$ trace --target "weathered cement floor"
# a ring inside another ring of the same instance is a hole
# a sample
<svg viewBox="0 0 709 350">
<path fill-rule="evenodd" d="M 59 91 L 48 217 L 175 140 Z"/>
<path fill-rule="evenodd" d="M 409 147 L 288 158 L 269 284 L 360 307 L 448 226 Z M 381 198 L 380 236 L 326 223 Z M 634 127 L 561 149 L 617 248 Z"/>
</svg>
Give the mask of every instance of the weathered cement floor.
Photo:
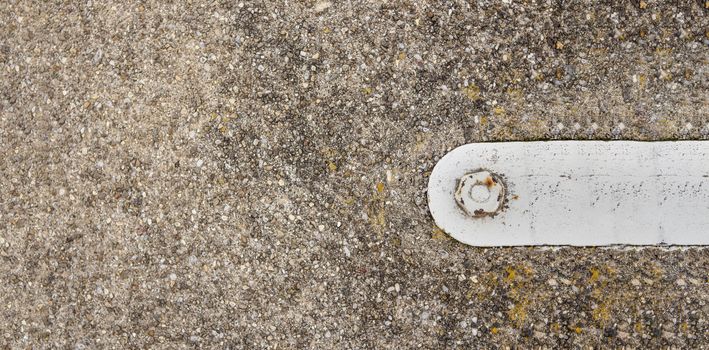
<svg viewBox="0 0 709 350">
<path fill-rule="evenodd" d="M 634 347 L 709 348 L 709 249 L 478 249 L 458 244 L 434 227 L 426 206 L 426 179 L 439 156 L 464 143 L 487 140 L 576 139 L 709 139 L 709 4 L 702 1 L 667 2 L 650 0 L 609 3 L 558 1 L 408 1 L 352 3 L 300 1 L 5 1 L 0 2 L 0 348 L 377 348 Z"/>
</svg>

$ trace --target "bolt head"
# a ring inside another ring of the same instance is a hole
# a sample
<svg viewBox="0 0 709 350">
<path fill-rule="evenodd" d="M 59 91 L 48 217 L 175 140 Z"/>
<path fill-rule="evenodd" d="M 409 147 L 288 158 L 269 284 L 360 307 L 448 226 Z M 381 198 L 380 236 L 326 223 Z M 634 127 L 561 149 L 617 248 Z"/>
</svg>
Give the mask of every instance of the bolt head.
<svg viewBox="0 0 709 350">
<path fill-rule="evenodd" d="M 460 208 L 473 217 L 495 216 L 503 208 L 505 200 L 506 190 L 505 186 L 500 176 L 487 170 L 480 170 L 466 174 L 459 179 L 457 188 L 455 192 L 455 199 Z"/>
</svg>

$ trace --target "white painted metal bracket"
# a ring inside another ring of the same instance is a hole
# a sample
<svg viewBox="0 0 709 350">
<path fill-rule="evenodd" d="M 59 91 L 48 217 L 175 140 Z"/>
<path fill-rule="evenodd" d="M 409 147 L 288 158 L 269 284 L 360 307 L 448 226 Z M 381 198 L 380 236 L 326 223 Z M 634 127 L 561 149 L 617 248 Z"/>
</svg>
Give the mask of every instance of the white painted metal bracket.
<svg viewBox="0 0 709 350">
<path fill-rule="evenodd" d="M 578 246 L 629 245 L 709 245 L 709 141 L 646 142 L 624 141 L 548 141 L 533 142 L 475 143 L 458 147 L 444 156 L 433 169 L 428 186 L 429 207 L 436 224 L 455 239 L 473 246 L 565 245 Z"/>
</svg>

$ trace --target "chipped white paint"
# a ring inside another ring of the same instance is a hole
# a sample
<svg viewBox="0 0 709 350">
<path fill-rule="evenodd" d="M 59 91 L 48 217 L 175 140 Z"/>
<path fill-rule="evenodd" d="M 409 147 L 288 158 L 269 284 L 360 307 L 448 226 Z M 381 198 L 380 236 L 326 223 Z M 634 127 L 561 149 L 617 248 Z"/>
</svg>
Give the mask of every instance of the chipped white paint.
<svg viewBox="0 0 709 350">
<path fill-rule="evenodd" d="M 429 180 L 428 193 L 430 210 L 437 225 L 454 238 L 464 243 L 476 246 L 565 245 L 579 246 L 620 245 L 709 245 L 709 141 L 647 142 L 619 141 L 550 141 L 538 142 L 479 143 L 464 145 L 446 154 L 435 167 Z M 460 178 L 484 169 L 500 176 L 504 183 L 506 204 L 496 215 L 475 217 L 466 213 L 455 200 Z"/>
</svg>

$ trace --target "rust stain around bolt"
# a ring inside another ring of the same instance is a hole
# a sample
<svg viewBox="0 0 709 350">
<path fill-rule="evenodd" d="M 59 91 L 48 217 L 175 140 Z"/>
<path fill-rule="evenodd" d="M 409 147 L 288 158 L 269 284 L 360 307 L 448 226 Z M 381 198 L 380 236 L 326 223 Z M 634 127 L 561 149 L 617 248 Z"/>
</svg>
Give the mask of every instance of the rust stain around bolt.
<svg viewBox="0 0 709 350">
<path fill-rule="evenodd" d="M 505 208 L 507 202 L 505 184 L 500 175 L 491 172 L 485 169 L 480 169 L 469 173 L 463 177 L 458 179 L 456 187 L 455 198 L 459 207 L 469 215 L 476 218 L 487 217 L 493 217 L 500 213 Z M 475 200 L 467 201 L 472 198 L 467 191 L 477 185 L 483 186 L 488 191 L 494 191 L 495 195 L 484 200 Z M 476 179 L 475 175 L 482 175 Z"/>
</svg>

